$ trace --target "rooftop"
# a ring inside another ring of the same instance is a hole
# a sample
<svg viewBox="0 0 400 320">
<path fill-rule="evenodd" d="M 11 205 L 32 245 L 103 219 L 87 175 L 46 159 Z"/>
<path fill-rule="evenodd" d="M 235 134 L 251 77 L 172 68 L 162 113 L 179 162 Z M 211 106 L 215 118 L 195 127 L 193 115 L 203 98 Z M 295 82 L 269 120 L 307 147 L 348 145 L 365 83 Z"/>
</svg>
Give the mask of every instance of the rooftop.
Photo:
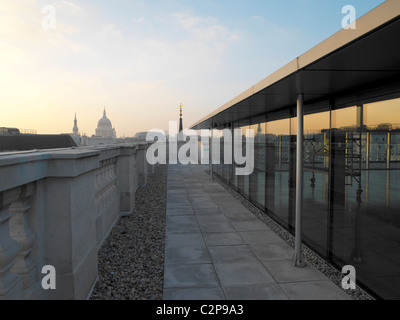
<svg viewBox="0 0 400 320">
<path fill-rule="evenodd" d="M 335 300 L 347 300 L 351 298 L 347 293 L 336 285 L 310 263 L 304 268 L 297 268 L 292 265 L 293 249 L 264 223 L 254 215 L 217 182 L 211 182 L 203 166 L 168 165 L 168 170 L 164 290 L 164 300 L 200 300 L 204 299 L 217 300 L 312 300 L 316 299 Z"/>
</svg>

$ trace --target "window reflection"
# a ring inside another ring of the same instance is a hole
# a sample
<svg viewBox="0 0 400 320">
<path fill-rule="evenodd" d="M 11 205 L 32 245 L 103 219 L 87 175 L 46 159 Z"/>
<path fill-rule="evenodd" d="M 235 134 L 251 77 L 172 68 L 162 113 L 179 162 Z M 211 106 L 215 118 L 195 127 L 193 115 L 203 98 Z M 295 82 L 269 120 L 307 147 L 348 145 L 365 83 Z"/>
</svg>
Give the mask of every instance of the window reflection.
<svg viewBox="0 0 400 320">
<path fill-rule="evenodd" d="M 290 204 L 290 182 L 293 178 L 292 170 L 295 165 L 293 161 L 293 154 L 291 130 L 291 123 L 290 119 L 285 119 L 268 122 L 266 125 L 266 166 L 265 170 L 266 174 L 266 196 L 265 200 L 267 209 L 282 223 L 288 227 L 292 226 L 289 206 Z"/>
<path fill-rule="evenodd" d="M 394 289 L 393 285 L 400 277 L 400 266 L 397 262 L 400 256 L 400 246 L 399 229 L 400 225 L 399 210 L 400 202 L 398 144 L 400 117 L 399 111 L 400 101 L 397 99 L 332 111 L 332 147 L 338 152 L 332 152 L 332 160 L 334 164 L 332 172 L 332 199 L 331 203 L 332 225 L 331 253 L 333 261 L 340 265 L 344 263 L 356 266 L 359 280 L 384 298 L 400 297 L 400 289 Z"/>
<path fill-rule="evenodd" d="M 265 123 L 261 123 L 250 126 L 250 128 L 254 133 L 254 170 L 250 177 L 250 200 L 256 203 L 259 207 L 264 208 L 265 206 L 265 184 L 266 152 L 266 138 Z"/>
<path fill-rule="evenodd" d="M 329 140 L 330 134 L 329 130 L 330 126 L 330 112 L 323 112 L 304 116 L 304 173 L 303 188 L 304 192 L 303 197 L 303 228 L 304 236 L 312 246 L 322 252 L 326 252 L 327 248 L 327 214 L 329 194 L 329 154 L 330 142 Z"/>
<path fill-rule="evenodd" d="M 370 288 L 382 298 L 400 298 L 400 286 L 392 284 L 400 283 L 400 135 L 400 99 L 396 99 L 312 114 L 304 116 L 304 181 L 303 233 L 305 243 L 339 267 L 349 264 L 356 267 L 358 281 Z M 242 194 L 289 230 L 293 231 L 295 222 L 296 170 L 296 146 L 297 118 L 288 118 L 280 120 L 258 123 L 251 126 L 242 126 L 234 123 L 231 128 L 241 128 L 241 135 L 234 140 L 235 148 L 241 139 L 243 155 L 246 151 L 246 129 L 254 129 L 254 172 L 249 176 L 235 176 L 235 165 L 215 165 L 214 169 L 225 181 L 229 181 Z M 221 155 L 223 155 L 224 143 L 221 139 Z"/>
</svg>

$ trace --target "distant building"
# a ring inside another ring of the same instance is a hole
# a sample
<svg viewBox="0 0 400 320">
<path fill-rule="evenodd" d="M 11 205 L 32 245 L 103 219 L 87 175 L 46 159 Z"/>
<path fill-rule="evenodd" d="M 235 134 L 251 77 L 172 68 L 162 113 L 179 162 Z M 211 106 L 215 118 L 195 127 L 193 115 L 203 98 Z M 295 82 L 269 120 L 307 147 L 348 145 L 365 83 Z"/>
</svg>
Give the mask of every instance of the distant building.
<svg viewBox="0 0 400 320">
<path fill-rule="evenodd" d="M 103 117 L 98 121 L 98 125 L 96 131 L 96 137 L 109 138 L 116 139 L 116 132 L 114 128 L 112 128 L 112 124 L 110 120 L 107 117 L 105 108 L 104 107 Z"/>
<path fill-rule="evenodd" d="M 64 148 L 77 147 L 77 145 L 70 135 L 33 135 L 17 134 L 11 133 L 13 134 L 0 134 L 0 152 L 20 151 L 24 151 L 40 149 L 53 149 Z"/>
<path fill-rule="evenodd" d="M 0 127 L 0 135 L 18 135 L 20 134 L 20 130 L 16 128 L 12 128 Z"/>
<path fill-rule="evenodd" d="M 81 139 L 81 135 L 80 135 L 77 123 L 77 119 L 76 114 L 75 112 L 74 124 L 73 131 L 71 135 L 72 139 L 74 140 L 77 145 L 81 145 L 82 143 Z"/>
<path fill-rule="evenodd" d="M 166 139 L 166 135 L 160 132 L 152 131 L 146 131 L 144 132 L 139 132 L 135 134 L 135 139 L 137 139 L 139 141 L 146 141 L 147 137 L 150 139 L 154 140 L 155 135 L 156 136 L 160 138 L 161 140 L 165 140 Z"/>
<path fill-rule="evenodd" d="M 116 132 L 112 125 L 111 121 L 107 117 L 105 108 L 104 107 L 103 116 L 99 121 L 95 133 L 92 137 L 87 137 L 85 134 L 82 138 L 82 145 L 92 146 L 105 145 L 113 144 L 117 143 Z"/>
</svg>

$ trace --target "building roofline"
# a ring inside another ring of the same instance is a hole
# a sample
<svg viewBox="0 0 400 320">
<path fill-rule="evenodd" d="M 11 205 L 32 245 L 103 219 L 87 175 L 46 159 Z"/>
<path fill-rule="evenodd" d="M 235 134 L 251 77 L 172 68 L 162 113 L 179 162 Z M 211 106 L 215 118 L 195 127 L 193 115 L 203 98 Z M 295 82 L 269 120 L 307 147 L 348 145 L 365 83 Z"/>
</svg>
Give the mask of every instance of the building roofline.
<svg viewBox="0 0 400 320">
<path fill-rule="evenodd" d="M 386 1 L 356 20 L 356 29 L 342 29 L 336 33 L 279 69 L 217 109 L 212 112 L 195 123 L 190 127 L 192 128 L 206 121 L 214 116 L 276 83 L 293 74 L 301 70 L 338 50 L 343 47 L 364 36 L 385 24 L 399 17 L 400 15 L 400 0 L 386 0 Z"/>
</svg>

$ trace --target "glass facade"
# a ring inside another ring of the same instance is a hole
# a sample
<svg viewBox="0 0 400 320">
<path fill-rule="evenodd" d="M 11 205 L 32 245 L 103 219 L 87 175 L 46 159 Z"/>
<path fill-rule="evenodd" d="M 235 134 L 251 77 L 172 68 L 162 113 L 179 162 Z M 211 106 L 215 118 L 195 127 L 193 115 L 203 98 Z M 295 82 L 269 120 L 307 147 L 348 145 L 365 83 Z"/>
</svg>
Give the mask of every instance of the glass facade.
<svg viewBox="0 0 400 320">
<path fill-rule="evenodd" d="M 345 265 L 354 265 L 357 272 L 357 281 L 377 296 L 386 299 L 400 299 L 400 99 L 383 100 L 379 102 L 354 104 L 340 109 L 328 105 L 308 110 L 305 105 L 304 128 L 304 176 L 303 241 L 320 255 L 341 269 Z M 234 137 L 233 144 L 238 144 L 238 139 L 242 140 L 242 150 L 245 155 L 246 129 L 254 129 L 254 172 L 249 176 L 236 176 L 234 170 L 238 164 L 213 165 L 213 170 L 217 175 L 293 234 L 295 223 L 296 170 L 296 131 L 297 119 L 293 117 L 276 117 L 268 122 L 267 114 L 263 120 L 255 122 L 248 118 L 248 124 L 231 123 L 229 129 L 241 129 L 242 134 Z"/>
</svg>

